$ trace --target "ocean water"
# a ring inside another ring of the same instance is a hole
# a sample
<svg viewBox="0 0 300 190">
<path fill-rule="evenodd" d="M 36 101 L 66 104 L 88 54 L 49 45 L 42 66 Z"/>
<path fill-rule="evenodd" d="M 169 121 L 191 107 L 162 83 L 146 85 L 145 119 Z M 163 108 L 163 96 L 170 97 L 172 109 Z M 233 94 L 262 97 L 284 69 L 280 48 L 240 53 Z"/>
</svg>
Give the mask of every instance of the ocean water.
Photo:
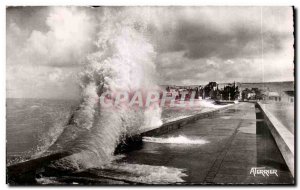
<svg viewBox="0 0 300 190">
<path fill-rule="evenodd" d="M 64 100 L 42 99 L 7 99 L 6 104 L 6 134 L 7 164 L 9 165 L 30 159 L 31 157 L 41 153 L 51 146 L 64 129 L 70 117 L 72 111 L 78 105 L 78 101 L 74 100 Z"/>
<path fill-rule="evenodd" d="M 119 180 L 135 183 L 149 183 L 153 184 L 176 183 L 181 183 L 185 181 L 181 178 L 186 176 L 184 168 L 173 168 L 171 167 L 120 163 L 116 161 L 123 155 L 112 155 L 106 163 L 92 161 L 100 158 L 107 159 L 104 155 L 90 156 L 92 152 L 96 149 L 111 147 L 110 143 L 106 144 L 107 135 L 114 135 L 114 133 L 119 133 L 112 125 L 119 126 L 120 124 L 116 121 L 108 123 L 114 113 L 109 113 L 108 119 L 102 118 L 105 114 L 98 112 L 100 119 L 104 121 L 99 124 L 106 127 L 94 127 L 90 129 L 83 129 L 76 126 L 70 125 L 69 121 L 72 121 L 71 117 L 78 109 L 80 102 L 76 100 L 33 99 L 7 99 L 6 115 L 7 121 L 6 129 L 7 133 L 7 165 L 10 165 L 42 156 L 46 153 L 60 151 L 62 147 L 66 150 L 73 149 L 77 151 L 74 155 L 58 161 L 54 166 L 63 170 L 75 167 L 77 171 L 88 171 L 88 174 L 99 175 L 99 179 L 107 176 L 115 180 L 108 183 L 116 184 Z M 193 115 L 199 113 L 220 107 L 208 101 L 197 101 L 194 106 L 187 109 L 167 108 L 169 107 L 162 108 L 161 120 L 165 123 Z M 179 137 L 174 139 L 144 139 L 144 141 L 148 141 L 160 143 L 172 143 L 176 142 L 192 144 L 205 144 L 206 142 L 200 139 L 187 139 L 184 137 Z M 37 179 L 39 184 L 64 184 L 59 177 L 43 177 Z M 65 144 L 70 144 L 71 148 L 68 146 L 64 147 Z M 84 156 L 84 152 L 90 153 Z M 130 120 L 135 118 L 124 118 Z M 70 165 L 70 161 L 75 161 Z M 77 162 L 81 163 L 76 166 Z M 127 124 L 137 123 L 131 122 Z M 116 113 L 117 117 L 119 113 Z"/>
<path fill-rule="evenodd" d="M 6 108 L 6 119 L 7 161 L 7 165 L 9 165 L 30 159 L 33 157 L 37 157 L 45 152 L 50 147 L 51 147 L 64 131 L 72 114 L 79 104 L 79 100 L 68 100 L 46 99 L 7 99 Z M 216 108 L 221 106 L 214 105 L 212 102 L 199 101 L 196 102 L 194 107 L 187 109 L 170 108 L 164 107 L 162 113 L 162 120 L 164 123 L 176 120 Z"/>
<path fill-rule="evenodd" d="M 101 22 L 101 28 L 94 43 L 97 49 L 86 56 L 83 67 L 77 74 L 81 94 L 80 103 L 67 100 L 7 100 L 7 165 L 21 161 L 58 152 L 70 153 L 67 157 L 53 161 L 49 167 L 59 170 L 75 172 L 97 167 L 106 167 L 114 161 L 114 152 L 116 147 L 125 137 L 138 133 L 141 128 L 153 128 L 158 127 L 164 122 L 176 119 L 176 117 L 186 117 L 195 113 L 195 110 L 177 110 L 155 106 L 136 111 L 125 106 L 120 105 L 113 108 L 105 108 L 97 103 L 101 95 L 106 92 L 114 93 L 121 92 L 131 93 L 135 91 L 155 91 L 160 90 L 156 68 L 155 59 L 156 55 L 155 48 L 145 33 L 148 29 L 148 25 L 130 10 L 125 10 L 118 13 L 107 9 Z M 174 170 L 169 168 L 152 168 L 156 173 L 144 173 L 143 181 L 148 177 L 152 178 L 161 173 L 166 173 L 165 178 Z M 140 174 L 141 169 L 149 166 L 135 166 Z M 182 171 L 176 169 L 176 177 L 180 176 Z M 131 167 L 119 165 L 118 169 Z M 201 108 L 196 112 L 201 112 Z M 137 179 L 137 176 L 131 179 Z"/>
<path fill-rule="evenodd" d="M 195 99 L 192 105 L 181 108 L 182 107 L 163 107 L 162 112 L 161 120 L 162 118 L 163 123 L 169 122 L 184 118 L 200 113 L 209 111 L 226 106 L 227 105 L 216 105 L 213 100 L 199 100 Z M 188 104 L 188 102 L 186 102 L 184 103 Z"/>
</svg>

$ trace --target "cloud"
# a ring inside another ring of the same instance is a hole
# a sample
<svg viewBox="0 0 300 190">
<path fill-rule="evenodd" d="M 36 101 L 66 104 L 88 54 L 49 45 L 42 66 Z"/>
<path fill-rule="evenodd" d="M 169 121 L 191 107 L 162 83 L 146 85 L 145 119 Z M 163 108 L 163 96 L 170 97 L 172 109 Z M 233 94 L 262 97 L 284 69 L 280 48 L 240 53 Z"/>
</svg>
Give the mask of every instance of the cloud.
<svg viewBox="0 0 300 190">
<path fill-rule="evenodd" d="M 82 7 L 8 7 L 7 12 L 7 34 L 6 38 L 7 58 L 7 85 L 11 96 L 18 95 L 30 96 L 30 91 L 36 90 L 38 96 L 53 97 L 67 96 L 76 93 L 76 72 L 80 70 L 88 54 L 95 52 L 97 39 L 101 34 L 101 29 L 109 26 L 101 25 L 112 18 L 117 21 L 130 20 L 123 17 L 135 19 L 133 27 L 143 33 L 155 48 L 157 55 L 157 71 L 160 75 L 162 84 L 204 84 L 210 81 L 229 82 L 234 80 L 252 82 L 282 80 L 293 80 L 293 39 L 293 12 L 292 7 L 103 7 L 96 8 Z M 112 15 L 106 15 L 105 9 L 109 9 Z"/>
<path fill-rule="evenodd" d="M 96 30 L 94 18 L 90 16 L 88 12 L 79 8 L 69 7 L 53 7 L 46 11 L 48 14 L 41 18 L 44 22 L 44 26 L 41 27 L 41 22 L 33 22 L 29 20 L 27 22 L 32 30 L 28 31 L 26 26 L 17 19 L 13 19 L 15 15 L 10 17 L 7 29 L 7 75 L 11 76 L 7 81 L 7 85 L 10 91 L 18 91 L 18 96 L 23 96 L 19 89 L 23 89 L 24 96 L 29 96 L 30 92 L 32 86 L 40 87 L 41 94 L 39 95 L 48 97 L 57 96 L 55 88 L 73 97 L 75 92 L 78 93 L 76 89 L 76 84 L 73 88 L 75 82 L 69 82 L 77 79 L 68 72 L 75 72 L 82 64 L 87 54 L 95 49 L 94 41 Z M 18 10 L 24 14 L 29 10 L 25 9 Z M 40 15 L 39 8 L 33 10 Z M 39 30 L 33 28 L 36 23 L 36 28 L 44 28 Z M 16 10 L 8 8 L 8 12 Z M 27 91 L 24 87 L 29 86 Z M 58 92 L 60 98 L 62 93 Z M 76 69 L 67 69 L 74 67 Z M 49 93 L 49 89 L 53 91 Z M 30 14 L 35 15 L 34 12 Z"/>
<path fill-rule="evenodd" d="M 157 50 L 159 54 L 157 61 L 163 84 L 193 84 L 206 83 L 210 81 L 228 82 L 237 81 L 257 82 L 266 81 L 294 80 L 293 71 L 294 67 L 293 60 L 294 53 L 293 46 L 293 12 L 292 7 L 183 7 L 185 8 L 173 7 L 164 10 L 164 13 L 156 13 L 161 26 L 154 29 L 154 41 L 157 40 Z"/>
<path fill-rule="evenodd" d="M 42 66 L 35 66 L 31 65 L 21 66 L 23 65 L 15 66 L 16 65 L 7 67 L 7 73 L 6 77 L 7 85 L 6 84 L 7 92 L 7 97 L 22 98 L 56 98 L 71 99 L 78 98 L 79 93 L 79 89 L 77 88 L 76 75 L 73 68 L 53 69 L 48 67 Z"/>
<path fill-rule="evenodd" d="M 158 69 L 161 74 L 161 83 L 164 84 L 192 85 L 201 84 L 206 84 L 210 81 L 225 82 L 231 82 L 235 81 L 242 82 L 251 82 L 274 81 L 278 81 L 293 80 L 293 72 L 294 66 L 292 62 L 287 61 L 292 58 L 286 58 L 283 56 L 288 54 L 283 51 L 280 55 L 276 54 L 270 54 L 269 56 L 265 56 L 263 60 L 260 57 L 251 59 L 247 58 L 237 58 L 231 59 L 213 58 L 215 57 L 208 58 L 190 59 L 183 56 L 185 52 L 170 52 L 159 55 L 158 60 Z M 289 52 L 293 50 L 285 50 Z M 275 56 L 278 59 L 274 59 Z"/>
<path fill-rule="evenodd" d="M 57 7 L 59 8 L 52 8 L 46 20 L 46 25 L 50 29 L 46 32 L 44 32 L 33 30 L 30 35 L 25 44 L 24 49 L 21 50 L 23 62 L 24 65 L 24 58 L 28 60 L 28 64 L 54 66 L 72 66 L 80 64 L 85 56 L 93 47 L 95 24 L 94 24 L 92 19 L 86 13 L 75 8 Z"/>
<path fill-rule="evenodd" d="M 163 37 L 159 40 L 158 51 L 166 52 L 183 51 L 185 52 L 184 56 L 192 59 L 216 57 L 226 59 L 238 57 L 256 57 L 260 55 L 263 43 L 264 53 L 275 52 L 282 50 L 284 41 L 292 39 L 293 26 L 291 22 L 292 20 L 292 7 L 277 8 L 267 7 L 262 9 L 259 7 L 190 7 L 186 8 L 176 8 L 170 9 L 171 13 L 164 17 L 160 16 L 161 19 L 166 21 L 160 21 L 165 26 L 160 31 Z M 170 25 L 169 21 L 173 21 Z M 281 26 L 285 26 L 283 30 Z"/>
</svg>

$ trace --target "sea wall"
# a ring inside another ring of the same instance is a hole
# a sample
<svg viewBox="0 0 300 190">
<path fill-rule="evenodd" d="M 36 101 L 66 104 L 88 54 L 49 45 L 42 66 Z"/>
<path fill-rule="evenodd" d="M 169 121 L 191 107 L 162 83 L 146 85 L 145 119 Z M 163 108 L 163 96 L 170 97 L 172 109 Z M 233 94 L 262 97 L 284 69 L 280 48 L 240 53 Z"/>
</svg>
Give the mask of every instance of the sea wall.
<svg viewBox="0 0 300 190">
<path fill-rule="evenodd" d="M 193 122 L 197 120 L 205 118 L 210 117 L 222 111 L 223 110 L 227 109 L 233 105 L 235 104 L 231 104 L 220 108 L 205 112 L 201 113 L 191 116 L 174 121 L 163 124 L 161 127 L 157 128 L 147 131 L 142 132 L 140 135 L 143 136 L 156 136 L 167 133 L 174 130 L 178 129 L 184 126 L 189 123 Z"/>
<path fill-rule="evenodd" d="M 294 135 L 289 131 L 287 129 L 275 116 L 266 109 L 265 105 L 259 102 L 257 102 L 257 106 L 260 110 L 269 129 L 280 151 L 291 173 L 294 177 L 294 165 L 295 167 L 294 160 L 294 141 L 295 143 Z"/>
<path fill-rule="evenodd" d="M 185 125 L 194 121 L 212 116 L 223 110 L 227 109 L 233 105 L 228 105 L 220 108 L 205 112 L 201 113 L 174 121 L 166 123 L 159 127 L 151 130 L 141 131 L 137 134 L 127 138 L 119 144 L 115 151 L 116 154 L 121 153 L 127 152 L 141 148 L 142 148 L 142 136 L 156 136 L 167 133 L 185 126 Z M 58 152 L 58 153 L 42 157 L 30 160 L 20 163 L 12 165 L 7 167 L 7 181 L 10 185 L 19 184 L 34 184 L 36 175 L 40 169 L 46 166 L 53 161 L 63 158 L 70 155 L 72 153 L 65 151 L 67 152 Z"/>
<path fill-rule="evenodd" d="M 122 153 L 131 151 L 142 147 L 142 137 L 147 136 L 158 136 L 178 129 L 183 127 L 187 124 L 191 123 L 197 120 L 210 117 L 220 112 L 229 108 L 236 104 L 230 104 L 223 107 L 215 109 L 210 111 L 204 112 L 184 118 L 180 119 L 170 122 L 165 123 L 161 126 L 160 127 L 149 130 L 142 131 L 134 136 L 128 137 L 126 139 L 123 143 L 119 144 L 115 151 L 115 153 Z"/>
</svg>

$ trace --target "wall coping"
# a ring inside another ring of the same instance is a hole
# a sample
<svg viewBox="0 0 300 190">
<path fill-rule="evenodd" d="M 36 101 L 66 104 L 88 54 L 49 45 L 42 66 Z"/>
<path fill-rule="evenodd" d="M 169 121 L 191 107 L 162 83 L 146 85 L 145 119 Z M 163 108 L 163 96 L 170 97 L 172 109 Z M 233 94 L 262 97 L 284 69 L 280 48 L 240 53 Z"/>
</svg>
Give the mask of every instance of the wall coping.
<svg viewBox="0 0 300 190">
<path fill-rule="evenodd" d="M 270 121 L 274 126 L 274 127 L 281 136 L 284 141 L 293 154 L 294 154 L 294 136 L 279 120 L 269 111 L 267 109 L 265 105 L 259 102 L 258 103 Z"/>
<path fill-rule="evenodd" d="M 259 102 L 257 102 L 258 107 L 260 108 L 263 113 L 266 123 L 269 128 L 274 139 L 286 163 L 290 171 L 294 178 L 294 157 L 295 159 L 294 152 L 294 136 L 270 111 L 268 111 L 265 105 Z"/>
<path fill-rule="evenodd" d="M 211 116 L 223 110 L 225 110 L 237 104 L 229 104 L 227 105 L 222 107 L 207 111 L 203 112 L 183 118 L 176 120 L 168 122 L 167 122 L 156 128 L 154 128 L 147 130 L 148 129 L 139 132 L 139 135 L 144 136 L 148 136 L 146 135 L 154 133 L 157 134 L 162 134 L 170 131 L 181 127 L 185 124 L 187 124 L 193 121 L 200 119 L 206 118 Z M 165 128 L 168 130 L 163 130 Z M 177 125 L 177 128 L 176 127 Z"/>
</svg>

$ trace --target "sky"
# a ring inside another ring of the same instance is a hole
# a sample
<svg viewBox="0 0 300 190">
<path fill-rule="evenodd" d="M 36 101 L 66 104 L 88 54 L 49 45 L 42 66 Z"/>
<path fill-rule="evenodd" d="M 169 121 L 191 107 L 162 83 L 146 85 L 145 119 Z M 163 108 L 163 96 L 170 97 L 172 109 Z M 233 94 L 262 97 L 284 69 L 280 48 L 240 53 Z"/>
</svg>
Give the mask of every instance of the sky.
<svg viewBox="0 0 300 190">
<path fill-rule="evenodd" d="M 293 70 L 294 66 L 293 59 L 294 55 L 293 44 L 293 12 L 292 7 L 117 7 L 111 8 L 93 7 L 8 7 L 6 13 L 7 17 L 6 26 L 6 50 L 7 54 L 6 73 L 7 97 L 30 98 L 77 98 L 79 93 L 77 73 L 84 68 L 87 56 L 97 50 L 96 42 L 105 26 L 103 20 L 119 17 L 118 21 L 122 21 L 122 16 L 131 17 L 146 26 L 143 36 L 154 46 L 156 55 L 153 59 L 159 78 L 159 84 L 169 84 L 186 85 L 205 84 L 210 81 L 223 82 L 253 82 L 290 81 L 294 80 Z M 104 10 L 111 9 L 111 14 L 107 16 Z M 126 12 L 126 14 L 117 14 L 120 12 Z"/>
</svg>

